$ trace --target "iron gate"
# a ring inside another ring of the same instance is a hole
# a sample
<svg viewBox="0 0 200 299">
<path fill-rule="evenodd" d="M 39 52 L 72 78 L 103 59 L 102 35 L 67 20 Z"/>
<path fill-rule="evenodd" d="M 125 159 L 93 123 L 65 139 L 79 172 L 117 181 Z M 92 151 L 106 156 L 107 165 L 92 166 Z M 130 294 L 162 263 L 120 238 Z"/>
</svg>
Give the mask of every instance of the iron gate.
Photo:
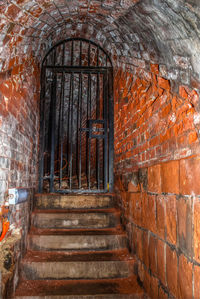
<svg viewBox="0 0 200 299">
<path fill-rule="evenodd" d="M 112 191 L 113 185 L 113 83 L 113 72 L 111 60 L 104 50 L 94 42 L 79 38 L 76 38 L 63 41 L 57 44 L 48 52 L 43 61 L 41 79 L 41 116 L 39 182 L 39 192 L 59 192 L 63 193 L 74 192 L 103 192 Z"/>
</svg>

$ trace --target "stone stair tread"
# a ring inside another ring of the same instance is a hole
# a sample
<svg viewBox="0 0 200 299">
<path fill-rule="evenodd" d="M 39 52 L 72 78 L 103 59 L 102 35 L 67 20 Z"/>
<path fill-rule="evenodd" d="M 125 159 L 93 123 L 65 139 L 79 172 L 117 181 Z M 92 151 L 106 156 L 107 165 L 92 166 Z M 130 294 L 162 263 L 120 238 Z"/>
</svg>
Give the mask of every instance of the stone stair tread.
<svg viewBox="0 0 200 299">
<path fill-rule="evenodd" d="M 138 284 L 136 276 L 134 275 L 127 278 L 104 279 L 88 280 L 27 280 L 21 280 L 16 290 L 15 296 L 31 296 L 68 295 L 80 295 L 117 294 L 132 294 L 141 296 L 144 295 L 144 291 Z"/>
<path fill-rule="evenodd" d="M 36 203 L 36 207 L 43 210 L 48 209 L 62 209 L 62 208 L 66 209 L 71 209 L 73 210 L 83 208 L 99 208 L 112 207 L 113 205 L 113 195 L 111 194 L 104 195 L 102 194 L 65 194 L 53 193 L 49 194 L 47 193 L 43 193 L 41 194 L 37 194 L 35 195 Z"/>
<path fill-rule="evenodd" d="M 109 214 L 113 213 L 116 214 L 120 214 L 121 212 L 118 208 L 112 207 L 113 208 L 108 207 L 110 208 L 94 208 L 72 209 L 41 209 L 35 208 L 32 213 L 32 215 L 37 214 L 67 214 L 65 213 L 75 214 L 98 213 Z"/>
<path fill-rule="evenodd" d="M 135 260 L 120 260 L 114 261 L 110 260 L 106 261 L 90 261 L 87 260 L 83 261 L 33 261 L 29 261 L 22 262 L 22 266 L 21 275 L 23 279 L 32 280 L 49 280 L 47 279 L 56 280 L 60 280 L 89 279 L 93 280 L 98 279 L 107 279 L 125 277 L 129 277 L 133 271 L 135 264 Z"/>
<path fill-rule="evenodd" d="M 53 262 L 53 261 L 60 262 L 64 262 L 71 261 L 69 262 L 78 261 L 110 261 L 129 260 L 133 260 L 133 258 L 130 254 L 127 248 L 123 249 L 112 250 L 96 251 L 72 252 L 68 251 L 62 252 L 57 251 L 53 252 L 47 251 L 48 252 L 42 251 L 38 251 L 28 250 L 24 258 L 23 257 L 23 262 L 46 262 L 44 261 Z"/>
<path fill-rule="evenodd" d="M 82 250 L 80 251 L 96 250 L 100 251 L 104 250 L 119 249 L 127 247 L 127 235 L 122 233 L 123 234 L 92 234 L 94 235 L 86 234 L 69 234 L 71 235 L 63 234 L 53 234 L 55 235 L 49 234 L 33 234 L 28 236 L 28 248 L 32 250 L 53 251 L 69 251 L 69 250 L 73 251 Z"/>
<path fill-rule="evenodd" d="M 97 228 L 93 229 L 89 228 L 74 228 L 70 229 L 64 228 L 57 229 L 49 228 L 37 228 L 32 226 L 29 232 L 29 235 L 122 235 L 126 236 L 127 235 L 125 231 L 122 229 L 121 225 L 118 225 L 114 227 L 102 228 Z"/>
</svg>

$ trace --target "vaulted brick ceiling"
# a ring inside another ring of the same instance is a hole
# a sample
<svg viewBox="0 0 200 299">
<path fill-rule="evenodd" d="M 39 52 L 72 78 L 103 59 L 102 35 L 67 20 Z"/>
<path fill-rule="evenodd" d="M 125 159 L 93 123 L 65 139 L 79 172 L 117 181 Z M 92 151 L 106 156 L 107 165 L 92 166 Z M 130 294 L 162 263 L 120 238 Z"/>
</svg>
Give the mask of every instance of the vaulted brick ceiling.
<svg viewBox="0 0 200 299">
<path fill-rule="evenodd" d="M 200 8 L 197 0 L 184 1 L 164 0 L 160 1 L 156 0 L 70 0 L 9 0 L 7 1 L 0 1 L 0 10 L 1 16 L 0 23 L 1 35 L 0 33 L 1 46 L 0 50 L 1 60 L 1 69 L 7 69 L 11 58 L 25 55 L 31 53 L 41 59 L 49 48 L 58 41 L 69 37 L 78 36 L 85 37 L 96 41 L 100 44 L 111 54 L 112 58 L 116 57 L 115 62 L 134 64 L 142 64 L 142 60 L 151 60 L 157 62 L 164 63 L 172 67 L 175 66 L 194 71 L 195 75 L 199 77 L 200 69 L 199 57 L 200 55 L 200 40 L 199 42 L 200 30 L 199 24 L 200 18 Z M 172 70 L 172 76 L 176 76 L 176 71 Z"/>
</svg>

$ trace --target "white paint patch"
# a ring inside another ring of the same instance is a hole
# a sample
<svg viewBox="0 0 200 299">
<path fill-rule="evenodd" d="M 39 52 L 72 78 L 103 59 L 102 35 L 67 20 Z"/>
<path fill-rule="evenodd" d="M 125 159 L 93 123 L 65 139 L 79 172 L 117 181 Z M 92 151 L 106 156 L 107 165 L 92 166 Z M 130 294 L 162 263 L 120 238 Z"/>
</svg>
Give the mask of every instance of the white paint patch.
<svg viewBox="0 0 200 299">
<path fill-rule="evenodd" d="M 77 225 L 79 224 L 79 221 L 77 220 L 66 220 L 68 221 L 64 220 L 63 222 L 63 226 Z"/>
<path fill-rule="evenodd" d="M 200 114 L 196 114 L 198 113 L 194 114 L 194 119 L 193 117 L 194 121 L 194 124 L 199 124 L 200 122 Z"/>
<path fill-rule="evenodd" d="M 170 114 L 169 120 L 174 123 L 175 123 L 176 119 L 176 116 L 174 112 L 171 116 Z"/>
</svg>

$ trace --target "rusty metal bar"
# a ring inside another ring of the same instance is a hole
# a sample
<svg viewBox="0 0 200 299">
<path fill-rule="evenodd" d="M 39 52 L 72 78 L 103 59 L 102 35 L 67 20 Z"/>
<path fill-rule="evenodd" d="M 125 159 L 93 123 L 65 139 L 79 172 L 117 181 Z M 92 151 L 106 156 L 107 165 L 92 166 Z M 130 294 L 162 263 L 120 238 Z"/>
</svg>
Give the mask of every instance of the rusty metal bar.
<svg viewBox="0 0 200 299">
<path fill-rule="evenodd" d="M 56 116 L 56 91 L 57 85 L 56 87 L 57 76 L 54 76 L 52 85 L 52 89 L 51 93 L 52 95 L 51 100 L 52 118 L 51 136 L 51 155 L 50 172 L 50 191 L 51 193 L 54 192 L 54 169 L 55 151 L 55 134 Z"/>
<path fill-rule="evenodd" d="M 89 41 L 88 50 L 88 65 L 90 68 L 90 57 L 91 45 Z"/>
<path fill-rule="evenodd" d="M 81 183 L 82 185 L 81 179 L 82 163 L 82 129 L 81 131 L 82 127 L 82 108 L 83 104 L 82 100 L 83 102 L 82 91 L 82 73 L 80 73 L 80 100 L 79 98 L 80 102 L 80 124 L 79 131 L 80 129 L 80 133 L 79 137 L 80 135 L 79 144 L 80 142 L 79 149 L 79 188 L 81 188 Z"/>
<path fill-rule="evenodd" d="M 62 77 L 61 94 L 61 116 L 60 133 L 60 166 L 59 183 L 59 188 L 62 188 L 62 184 L 63 170 L 63 139 L 64 135 L 63 132 L 64 114 L 64 109 L 65 91 L 65 75 L 63 72 Z"/>
<path fill-rule="evenodd" d="M 73 66 L 74 54 L 74 42 L 72 39 L 71 46 L 71 66 Z"/>
<path fill-rule="evenodd" d="M 79 63 L 81 67 L 82 65 L 82 39 L 80 42 L 80 52 Z"/>
<path fill-rule="evenodd" d="M 99 139 L 96 139 L 96 164 L 97 180 L 97 187 L 99 190 L 100 186 L 100 143 Z M 98 72 L 97 77 L 97 83 L 96 100 L 96 118 L 99 119 L 100 115 L 100 84 L 100 75 Z"/>
<path fill-rule="evenodd" d="M 104 74 L 103 77 L 103 101 L 104 105 L 103 110 L 103 117 L 105 121 L 104 124 L 104 159 L 104 190 L 107 191 L 108 177 L 108 152 L 107 135 L 107 116 L 108 118 L 107 111 L 107 74 Z"/>
<path fill-rule="evenodd" d="M 73 165 L 73 155 L 72 157 L 73 151 L 73 113 L 74 97 L 74 76 L 75 75 L 71 74 L 71 113 L 70 111 L 71 117 L 71 124 L 70 141 L 70 155 L 69 159 L 70 169 L 70 174 L 69 185 L 70 191 L 72 188 L 72 181 Z"/>
</svg>

